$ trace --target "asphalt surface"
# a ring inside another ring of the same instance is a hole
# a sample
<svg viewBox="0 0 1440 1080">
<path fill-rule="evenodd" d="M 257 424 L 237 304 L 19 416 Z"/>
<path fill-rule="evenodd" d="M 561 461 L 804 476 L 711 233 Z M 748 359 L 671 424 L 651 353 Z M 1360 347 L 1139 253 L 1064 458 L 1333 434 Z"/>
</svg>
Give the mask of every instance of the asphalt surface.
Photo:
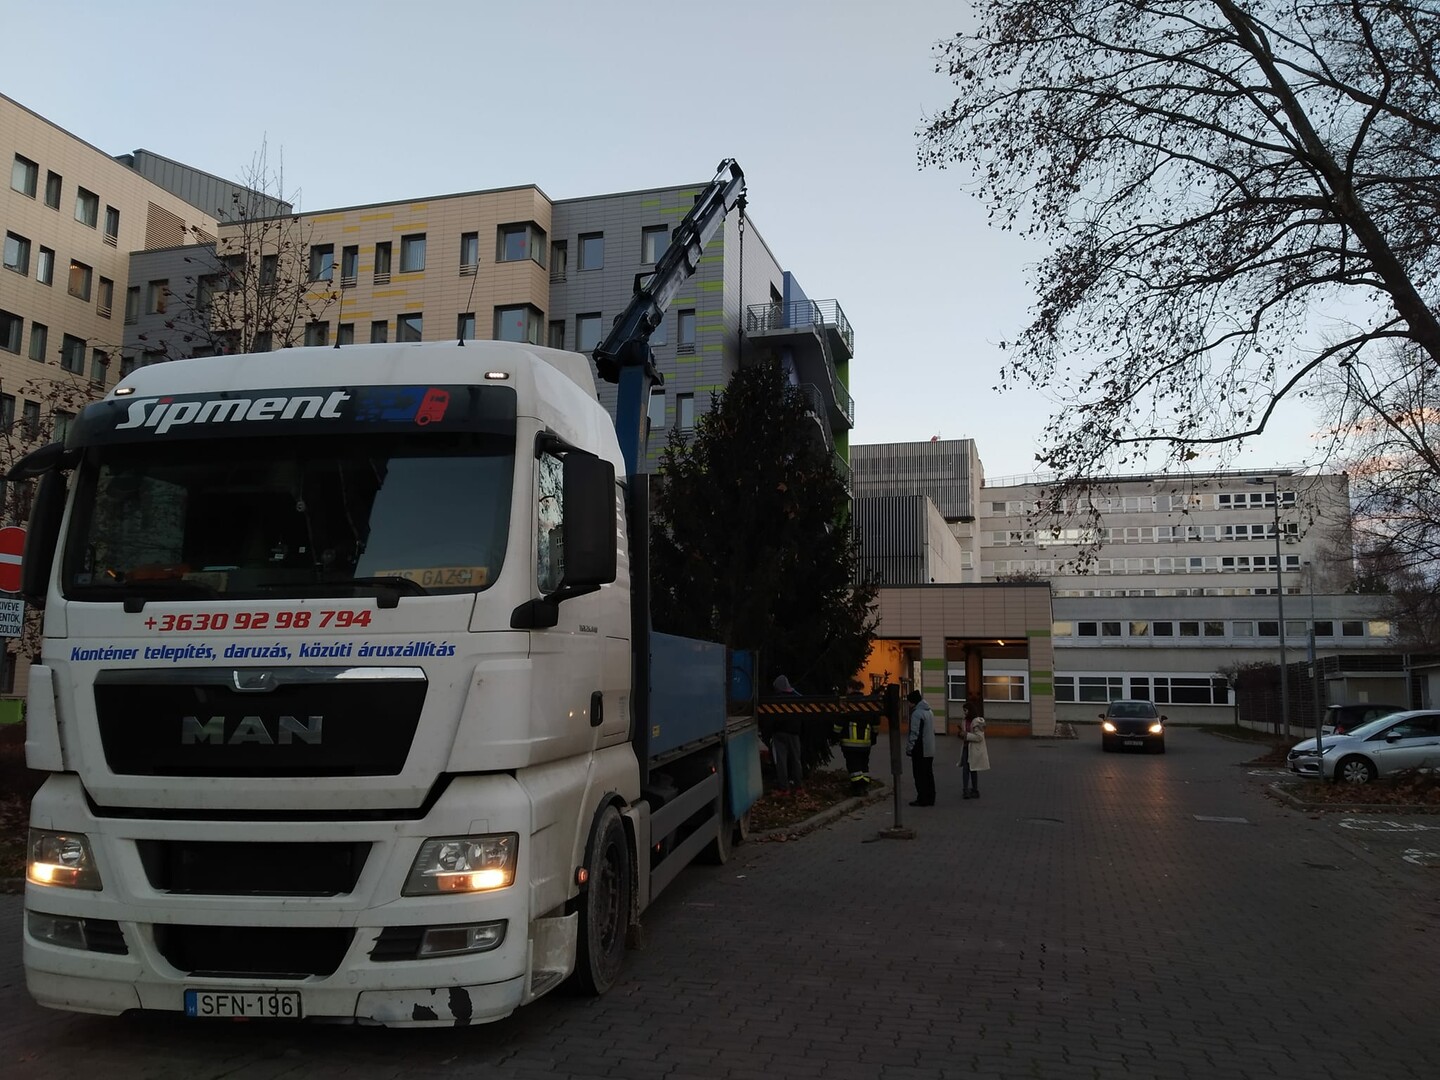
<svg viewBox="0 0 1440 1080">
<path fill-rule="evenodd" d="M 0 896 L 0 1077 L 264 1080 L 275 1078 L 559 1077 L 910 1080 L 925 1078 L 1428 1078 L 1440 1076 L 1436 975 L 1440 952 L 1440 816 L 1309 814 L 1266 794 L 1276 774 L 1244 767 L 1255 749 L 1197 732 L 1172 731 L 1166 756 L 1101 754 L 1094 737 L 1071 741 L 991 740 L 992 771 L 982 776 L 980 800 L 961 801 L 956 740 L 939 740 L 936 808 L 902 808 L 914 839 L 878 839 L 894 822 L 891 800 L 875 802 L 797 839 L 745 845 L 726 867 L 691 867 L 646 914 L 644 949 L 630 951 L 620 985 L 599 1001 L 552 995 L 497 1024 L 461 1030 L 408 1031 L 270 1024 L 213 1024 L 166 1017 L 94 1018 L 40 1009 L 26 995 L 20 963 L 21 897 Z"/>
</svg>

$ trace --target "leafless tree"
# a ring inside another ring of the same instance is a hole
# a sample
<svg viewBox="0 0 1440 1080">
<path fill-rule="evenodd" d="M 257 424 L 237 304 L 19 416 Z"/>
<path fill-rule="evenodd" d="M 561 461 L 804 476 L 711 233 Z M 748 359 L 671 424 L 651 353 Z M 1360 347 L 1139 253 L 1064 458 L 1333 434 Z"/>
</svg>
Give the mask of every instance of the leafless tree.
<svg viewBox="0 0 1440 1080">
<path fill-rule="evenodd" d="M 263 143 L 232 193 L 229 206 L 217 208 L 221 235 L 212 243 L 200 243 L 186 260 L 195 270 L 187 275 L 172 316 L 166 322 L 167 340 L 157 343 L 170 358 L 197 353 L 262 352 L 301 344 L 307 323 L 318 322 L 339 296 L 334 257 L 311 259 L 312 226 L 292 210 L 299 193 L 285 194 L 283 162 L 273 170 L 269 164 L 267 147 Z"/>
<path fill-rule="evenodd" d="M 1208 469 L 1226 461 L 1244 439 L 1264 431 L 1282 402 L 1311 395 L 1317 374 L 1366 363 L 1378 350 L 1398 342 L 1422 410 L 1433 409 L 1440 341 L 1435 302 L 1440 259 L 1440 5 L 1422 0 L 977 0 L 977 25 L 937 45 L 937 70 L 953 80 L 959 95 L 919 130 L 921 167 L 961 166 L 998 227 L 1037 236 L 1049 246 L 1033 277 L 1037 298 L 1030 322 L 1006 348 L 1001 384 L 1045 386 L 1064 406 L 1050 422 L 1038 463 L 1063 478 L 1095 476 L 1148 459 L 1180 470 L 1205 453 Z M 1357 424 L 1383 419 L 1356 410 L 1335 425 L 1335 453 Z M 1440 478 L 1434 456 L 1416 453 L 1413 464 L 1434 491 Z"/>
</svg>

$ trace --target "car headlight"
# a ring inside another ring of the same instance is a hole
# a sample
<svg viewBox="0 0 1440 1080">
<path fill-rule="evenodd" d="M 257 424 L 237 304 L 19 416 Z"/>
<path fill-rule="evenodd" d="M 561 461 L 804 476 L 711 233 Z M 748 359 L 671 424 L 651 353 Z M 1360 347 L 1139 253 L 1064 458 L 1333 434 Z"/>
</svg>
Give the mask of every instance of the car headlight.
<svg viewBox="0 0 1440 1080">
<path fill-rule="evenodd" d="M 409 872 L 403 891 L 406 896 L 488 891 L 507 887 L 514 882 L 518 848 L 518 833 L 430 838 L 423 843 Z"/>
<path fill-rule="evenodd" d="M 1104 732 L 1114 734 L 1117 730 L 1116 726 L 1109 720 L 1102 721 L 1102 729 Z"/>
<path fill-rule="evenodd" d="M 86 836 L 80 833 L 62 832 L 31 828 L 28 835 L 27 881 L 39 885 L 64 887 L 98 891 L 102 889 L 101 878 Z"/>
<path fill-rule="evenodd" d="M 1163 733 L 1163 724 L 1157 721 L 1151 724 L 1148 729 L 1149 733 L 1153 735 L 1158 735 Z"/>
</svg>

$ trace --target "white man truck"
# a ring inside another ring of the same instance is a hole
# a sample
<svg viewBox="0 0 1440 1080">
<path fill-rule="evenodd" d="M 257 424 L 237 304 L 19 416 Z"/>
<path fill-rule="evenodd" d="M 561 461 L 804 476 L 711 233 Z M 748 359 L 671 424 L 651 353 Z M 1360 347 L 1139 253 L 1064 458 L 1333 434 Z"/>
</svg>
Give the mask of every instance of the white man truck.
<svg viewBox="0 0 1440 1080">
<path fill-rule="evenodd" d="M 482 341 L 313 348 L 165 363 L 137 370 L 73 421 L 65 442 L 36 450 L 9 474 L 39 481 L 22 570 L 25 595 L 45 609 L 42 657 L 29 671 L 27 764 L 50 774 L 31 804 L 23 958 L 29 992 L 44 1006 L 107 1014 L 150 1009 L 217 1018 L 329 1019 L 403 1026 L 491 1022 L 567 981 L 596 994 L 613 984 L 640 912 L 703 849 L 723 860 L 761 786 L 754 712 L 726 707 L 746 672 L 718 645 L 652 634 L 647 619 L 642 414 L 655 373 L 646 338 L 714 229 L 743 198 L 743 175 L 726 161 L 596 357 L 605 376 L 622 383 L 618 426 L 600 404 L 586 357 L 525 344 Z"/>
</svg>

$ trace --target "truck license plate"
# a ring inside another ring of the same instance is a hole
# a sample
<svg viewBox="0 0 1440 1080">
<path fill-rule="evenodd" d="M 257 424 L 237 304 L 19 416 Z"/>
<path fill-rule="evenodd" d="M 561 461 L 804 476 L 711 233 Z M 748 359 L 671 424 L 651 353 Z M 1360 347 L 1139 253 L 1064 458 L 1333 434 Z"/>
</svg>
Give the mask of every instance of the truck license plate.
<svg viewBox="0 0 1440 1080">
<path fill-rule="evenodd" d="M 203 990 L 186 990 L 184 996 L 186 1016 L 205 1019 L 252 1018 L 261 1019 L 301 1019 L 301 999 L 299 991 Z"/>
</svg>

